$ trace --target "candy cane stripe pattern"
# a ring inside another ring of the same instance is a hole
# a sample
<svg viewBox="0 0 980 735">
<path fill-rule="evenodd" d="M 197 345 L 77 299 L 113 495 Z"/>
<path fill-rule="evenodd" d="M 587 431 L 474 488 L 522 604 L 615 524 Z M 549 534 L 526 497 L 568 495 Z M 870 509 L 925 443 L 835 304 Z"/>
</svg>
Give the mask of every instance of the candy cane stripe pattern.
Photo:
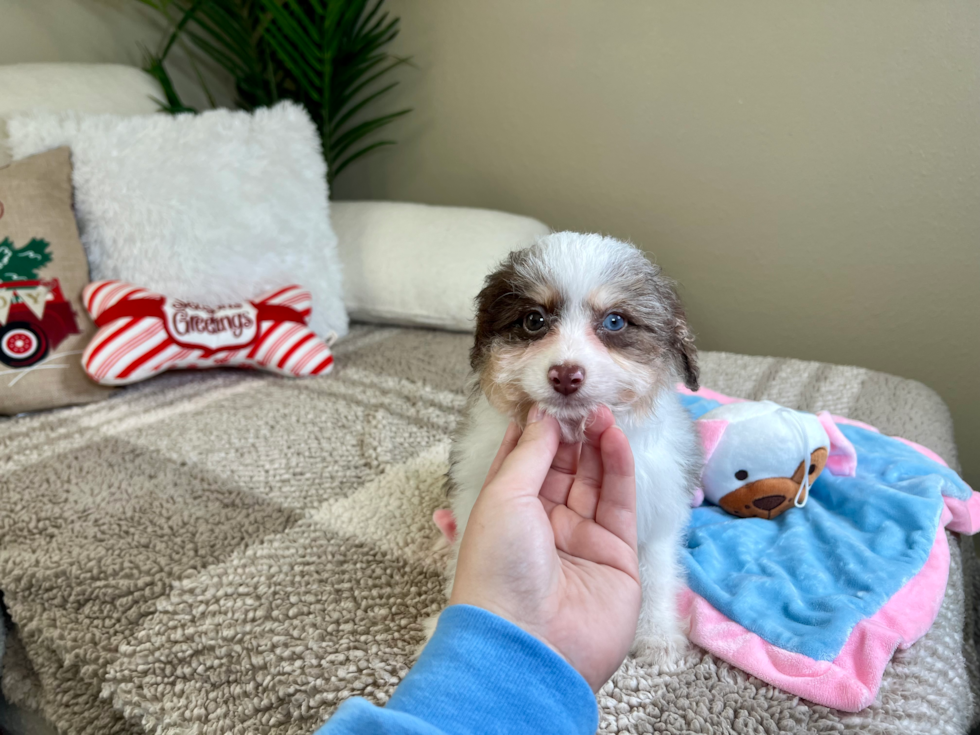
<svg viewBox="0 0 980 735">
<path fill-rule="evenodd" d="M 292 377 L 323 375 L 332 371 L 333 359 L 329 345 L 307 327 L 312 305 L 310 292 L 294 284 L 273 290 L 252 301 L 214 307 L 169 298 L 121 281 L 109 280 L 90 283 L 83 291 L 83 303 L 99 329 L 82 355 L 82 364 L 89 377 L 103 385 L 124 385 L 144 380 L 167 370 L 224 367 L 257 368 Z"/>
</svg>

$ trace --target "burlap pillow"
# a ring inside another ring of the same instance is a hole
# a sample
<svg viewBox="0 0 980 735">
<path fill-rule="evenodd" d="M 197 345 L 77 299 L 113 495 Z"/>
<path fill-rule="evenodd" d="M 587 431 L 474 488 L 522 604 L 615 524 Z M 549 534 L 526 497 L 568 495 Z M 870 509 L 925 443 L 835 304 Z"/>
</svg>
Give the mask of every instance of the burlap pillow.
<svg viewBox="0 0 980 735">
<path fill-rule="evenodd" d="M 80 293 L 89 280 L 88 264 L 78 234 L 73 213 L 70 152 L 67 146 L 28 158 L 0 169 L 0 414 L 9 414 L 93 401 L 105 397 L 110 390 L 89 381 L 81 366 L 80 355 L 95 330 L 80 302 Z"/>
</svg>

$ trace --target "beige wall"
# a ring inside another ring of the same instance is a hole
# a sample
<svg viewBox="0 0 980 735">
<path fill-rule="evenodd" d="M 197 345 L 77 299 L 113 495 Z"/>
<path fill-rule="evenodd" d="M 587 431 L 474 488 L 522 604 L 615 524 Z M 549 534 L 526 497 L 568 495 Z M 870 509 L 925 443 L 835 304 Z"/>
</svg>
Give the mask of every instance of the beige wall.
<svg viewBox="0 0 980 735">
<path fill-rule="evenodd" d="M 864 0 L 730 2 L 538 0 L 388 0 L 404 24 L 397 51 L 414 56 L 417 69 L 404 71 L 399 101 L 417 108 L 395 131 L 401 143 L 343 174 L 336 187 L 337 198 L 382 198 L 498 208 L 535 216 L 556 228 L 609 232 L 645 247 L 678 281 L 702 348 L 787 356 L 865 366 L 921 380 L 937 390 L 953 410 L 962 463 L 973 486 L 980 487 L 980 14 L 974 1 Z"/>
</svg>

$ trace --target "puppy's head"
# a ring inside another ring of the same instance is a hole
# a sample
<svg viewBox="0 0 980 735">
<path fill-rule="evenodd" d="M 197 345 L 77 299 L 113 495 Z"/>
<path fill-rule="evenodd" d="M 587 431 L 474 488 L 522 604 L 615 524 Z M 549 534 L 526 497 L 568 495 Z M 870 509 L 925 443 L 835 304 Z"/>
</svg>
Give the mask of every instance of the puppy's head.
<svg viewBox="0 0 980 735">
<path fill-rule="evenodd" d="M 530 405 L 537 403 L 560 421 L 565 441 L 579 440 L 588 413 L 601 403 L 609 406 L 621 421 L 640 421 L 653 411 L 659 393 L 680 378 L 690 389 L 698 388 L 698 369 L 693 337 L 671 282 L 635 248 L 613 238 L 564 232 L 547 236 L 530 248 L 514 252 L 487 280 L 477 299 L 476 337 L 470 361 L 488 401 L 497 409 L 523 423 Z"/>
</svg>

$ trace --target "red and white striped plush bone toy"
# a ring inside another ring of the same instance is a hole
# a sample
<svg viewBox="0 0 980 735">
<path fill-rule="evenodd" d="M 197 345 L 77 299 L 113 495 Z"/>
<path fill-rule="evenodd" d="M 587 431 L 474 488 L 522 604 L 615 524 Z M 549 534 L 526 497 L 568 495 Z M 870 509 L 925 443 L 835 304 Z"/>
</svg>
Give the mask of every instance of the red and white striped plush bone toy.
<svg viewBox="0 0 980 735">
<path fill-rule="evenodd" d="M 168 370 L 225 367 L 258 368 L 294 377 L 326 374 L 332 369 L 333 359 L 329 346 L 306 326 L 312 309 L 310 293 L 298 286 L 288 286 L 267 293 L 252 302 L 213 307 L 168 298 L 120 281 L 97 281 L 86 286 L 83 292 L 83 303 L 99 329 L 82 356 L 82 365 L 92 379 L 104 385 L 124 385 L 143 380 Z"/>
</svg>

